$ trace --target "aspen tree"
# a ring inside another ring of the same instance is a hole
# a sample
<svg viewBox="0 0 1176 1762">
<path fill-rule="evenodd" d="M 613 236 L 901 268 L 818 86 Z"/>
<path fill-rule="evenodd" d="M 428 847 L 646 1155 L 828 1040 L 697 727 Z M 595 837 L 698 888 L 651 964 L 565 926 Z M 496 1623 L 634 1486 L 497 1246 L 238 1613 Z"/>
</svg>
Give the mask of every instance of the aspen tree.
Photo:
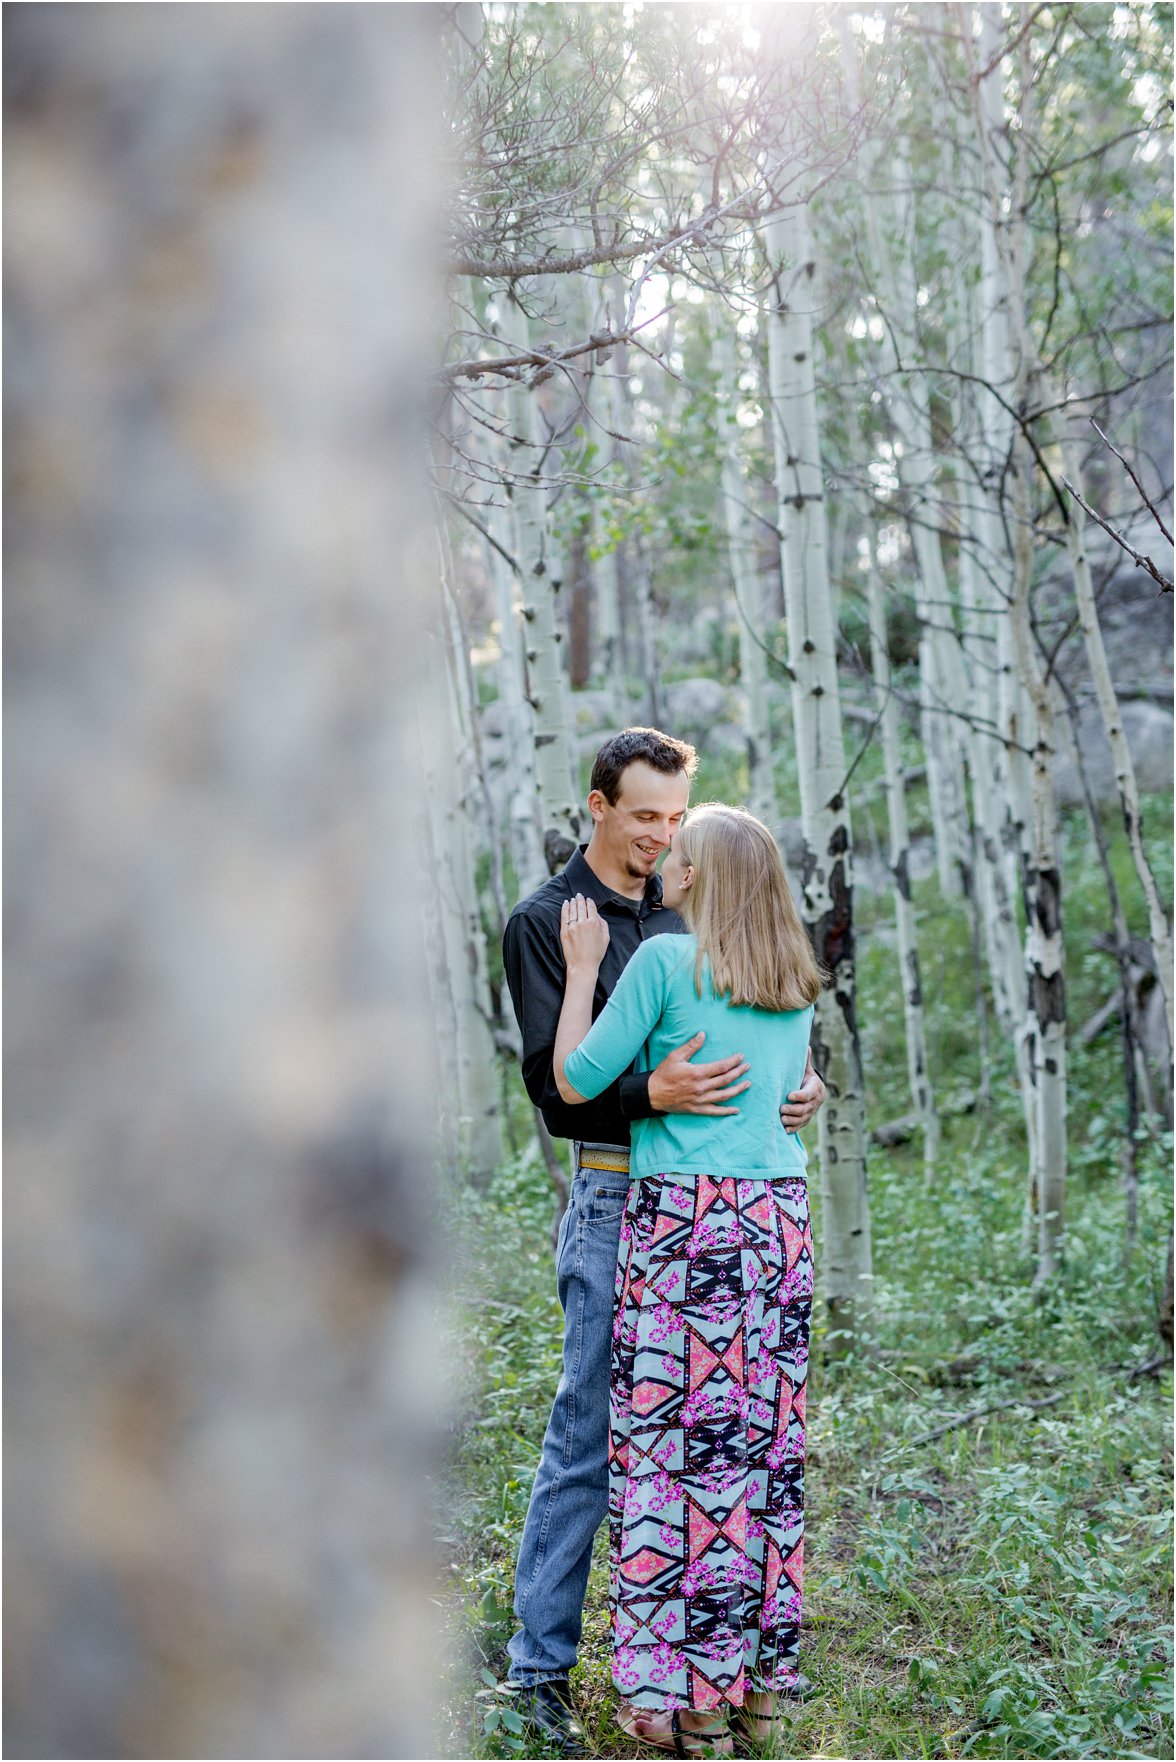
<svg viewBox="0 0 1176 1762">
<path fill-rule="evenodd" d="M 507 837 L 516 879 L 518 897 L 525 897 L 547 878 L 535 776 L 535 742 L 532 705 L 527 693 L 524 628 L 515 572 L 500 550 L 493 545 L 487 547 L 499 627 L 500 658 L 499 685 L 506 784 Z M 490 511 L 490 528 L 505 550 L 510 531 L 505 509 L 496 508 Z"/>
<path fill-rule="evenodd" d="M 986 4 L 979 7 L 981 68 L 978 72 L 970 28 L 965 28 L 963 44 L 968 64 L 984 183 L 984 232 L 998 280 L 996 315 L 1001 305 L 1015 343 L 1007 404 L 1020 415 L 1008 453 L 1013 546 L 1009 627 L 1012 649 L 1008 678 L 1016 681 L 1017 707 L 1006 714 L 1006 727 L 1015 732 L 1015 751 L 1010 743 L 1010 775 L 1020 782 L 1025 775 L 1024 748 L 1030 748 L 1032 764 L 1026 805 L 1022 796 L 1027 997 L 1026 1042 L 1032 1054 L 1037 1163 L 1031 1188 L 1037 1220 L 1037 1283 L 1047 1283 L 1058 1270 L 1062 1251 L 1067 1153 L 1065 995 L 1059 819 L 1053 782 L 1054 736 L 1052 699 L 1033 637 L 1030 605 L 1033 571 L 1033 456 L 1022 424 L 1036 394 L 1040 365 L 1027 320 L 1025 277 L 1025 132 L 1030 98 L 1029 29 L 1020 44 L 1018 141 L 1006 211 L 993 140 L 1004 129 L 999 8 Z"/>
<path fill-rule="evenodd" d="M 433 735 L 423 754 L 433 861 L 432 883 L 440 922 L 454 1036 L 450 1055 L 457 1113 L 457 1138 L 462 1161 L 476 1183 L 486 1183 L 502 1159 L 501 1106 L 485 943 L 475 871 L 473 829 L 477 816 L 477 769 L 472 752 L 472 732 L 456 672 L 459 662 L 451 641 L 435 634 L 427 648 L 421 677 L 432 703 L 444 702 L 446 712 L 433 718 Z"/>
<path fill-rule="evenodd" d="M 561 867 L 567 845 L 576 843 L 580 824 L 574 780 L 575 770 L 569 728 L 566 684 L 561 655 L 562 634 L 556 603 L 561 586 L 543 476 L 551 442 L 544 436 L 535 387 L 521 379 L 512 384 L 510 403 L 517 450 L 509 493 L 514 520 L 514 546 L 526 640 L 530 700 L 533 708 L 534 770 L 541 825 L 549 870 Z M 512 308 L 521 331 L 516 339 L 525 350 L 529 345 L 528 320 L 517 302 Z"/>
<path fill-rule="evenodd" d="M 767 695 L 767 659 L 764 646 L 765 613 L 763 592 L 748 532 L 747 493 L 739 455 L 738 378 L 735 337 L 725 308 L 718 315 L 712 347 L 712 364 L 715 381 L 723 508 L 728 557 L 738 610 L 740 673 L 745 695 L 750 811 L 774 829 L 778 828 L 779 810 L 773 774 L 771 733 Z"/>
<path fill-rule="evenodd" d="M 597 632 L 594 671 L 601 688 L 608 694 L 611 720 L 619 727 L 625 722 L 625 685 L 622 673 L 621 638 L 621 576 L 619 547 L 612 536 L 603 530 L 608 502 L 600 496 L 593 502 L 593 541 L 596 554 L 593 571 Z M 623 455 L 622 393 L 619 374 L 623 371 L 623 348 L 617 347 L 600 363 L 593 384 L 593 402 L 606 433 L 598 439 L 606 465 L 617 466 Z M 623 313 L 623 280 L 619 277 L 608 278 L 608 328 L 615 333 L 620 329 Z"/>
<path fill-rule="evenodd" d="M 966 745 L 952 719 L 960 704 L 963 675 L 939 533 L 928 516 L 937 499 L 936 452 L 932 434 L 927 376 L 918 360 L 915 203 L 904 152 L 900 144 L 884 169 L 877 152 L 866 150 L 867 173 L 878 179 L 887 195 L 881 204 L 869 195 L 860 204 L 877 287 L 886 318 L 881 345 L 889 371 L 885 380 L 887 408 L 896 437 L 894 467 L 919 516 L 911 524 L 911 540 L 916 559 L 916 609 L 920 624 L 919 661 L 920 716 L 940 886 L 945 898 L 968 893 L 970 846 L 963 761 Z M 839 20 L 843 59 L 852 106 L 859 107 L 856 50 L 845 16 Z M 882 213 L 892 213 L 899 246 L 895 252 L 882 226 Z"/>
<path fill-rule="evenodd" d="M 1169 1057 L 1173 1046 L 1173 970 L 1171 930 L 1143 844 L 1142 821 L 1134 764 L 1124 729 L 1101 632 L 1086 545 L 1086 515 L 1080 503 L 1072 496 L 1068 503 L 1067 545 L 1083 640 L 1106 737 L 1111 751 L 1117 791 L 1134 863 L 1147 906 L 1151 939 L 1155 951 L 1157 972 L 1165 1004 Z M 1081 492 L 1082 477 L 1079 452 L 1071 435 L 1061 440 L 1068 481 Z"/>
<path fill-rule="evenodd" d="M 1015 905 L 1019 885 L 1017 864 L 1001 835 L 1001 804 L 1005 797 L 1005 754 L 999 735 L 997 703 L 999 684 L 998 627 L 1006 611 L 992 580 L 990 555 L 977 556 L 977 545 L 994 539 L 987 495 L 982 493 L 979 506 L 972 505 L 974 491 L 962 460 L 974 458 L 982 442 L 974 401 L 961 396 L 962 381 L 957 380 L 953 408 L 956 442 L 955 477 L 959 527 L 958 592 L 964 683 L 960 699 L 971 723 L 968 757 L 971 797 L 973 884 L 997 1023 L 1012 1045 L 1022 1046 L 1025 1005 L 1025 979 Z M 952 357 L 964 373 L 974 373 L 979 364 L 973 355 L 977 311 L 964 270 L 970 259 L 969 238 L 962 227 L 953 229 L 954 299 L 948 321 Z M 1029 1107 L 1031 1086 L 1025 1069 L 1022 1082 L 1023 1103 Z M 982 1093 L 987 1094 L 988 1067 L 982 1073 Z M 1036 1128 L 1026 1124 L 1031 1144 Z"/>
<path fill-rule="evenodd" d="M 803 908 L 816 953 L 831 977 L 818 1002 L 814 1031 L 814 1061 L 827 1086 L 828 1098 L 819 1117 L 825 1299 L 834 1325 L 852 1334 L 871 1301 L 872 1255 L 866 1178 L 864 1097 L 857 1025 L 850 812 L 845 790 L 846 767 L 826 550 L 826 528 L 813 357 L 815 262 L 806 204 L 798 200 L 769 222 L 764 233 L 771 284 L 767 315 L 771 426 L 783 561 L 791 692 L 804 834 Z M 780 12 L 770 12 L 767 43 L 776 58 L 784 54 Z"/>
<path fill-rule="evenodd" d="M 922 1126 L 925 1176 L 930 1184 L 938 1166 L 940 1123 L 929 1073 L 915 912 L 910 883 L 910 843 L 897 704 L 893 694 L 883 589 L 872 537 L 865 533 L 870 651 L 880 729 L 889 836 L 889 865 L 892 878 L 899 963 L 903 996 L 908 1072 L 913 1106 Z M 850 453 L 853 458 L 864 458 L 864 445 L 856 409 L 851 404 L 846 414 Z"/>
</svg>

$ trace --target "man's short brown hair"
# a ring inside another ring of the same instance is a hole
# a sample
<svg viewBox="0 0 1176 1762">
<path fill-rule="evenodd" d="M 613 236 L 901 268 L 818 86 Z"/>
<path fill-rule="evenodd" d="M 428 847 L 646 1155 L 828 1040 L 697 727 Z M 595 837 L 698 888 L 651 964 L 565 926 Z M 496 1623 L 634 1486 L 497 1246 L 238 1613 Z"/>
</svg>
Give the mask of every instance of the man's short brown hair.
<svg viewBox="0 0 1176 1762">
<path fill-rule="evenodd" d="M 632 763 L 640 761 L 667 775 L 684 773 L 688 781 L 694 779 L 699 757 L 691 745 L 653 728 L 630 727 L 611 737 L 597 752 L 591 773 L 590 790 L 599 790 L 611 806 L 615 805 L 619 796 L 623 772 Z"/>
</svg>

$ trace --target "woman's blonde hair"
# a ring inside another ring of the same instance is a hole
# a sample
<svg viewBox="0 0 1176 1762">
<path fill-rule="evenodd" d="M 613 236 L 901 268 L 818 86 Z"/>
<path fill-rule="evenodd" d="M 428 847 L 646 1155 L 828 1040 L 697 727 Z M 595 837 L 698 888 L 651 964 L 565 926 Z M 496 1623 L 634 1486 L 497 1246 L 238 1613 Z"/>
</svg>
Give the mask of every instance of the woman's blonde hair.
<svg viewBox="0 0 1176 1762">
<path fill-rule="evenodd" d="M 694 981 L 700 996 L 704 961 L 709 961 L 714 992 L 736 1005 L 748 1005 L 770 1011 L 798 1010 L 816 1002 L 821 988 L 821 972 L 797 912 L 778 848 L 766 825 L 743 809 L 709 802 L 692 811 L 677 834 L 676 847 L 684 862 L 694 869 L 694 880 L 679 909 L 698 942 Z"/>
</svg>

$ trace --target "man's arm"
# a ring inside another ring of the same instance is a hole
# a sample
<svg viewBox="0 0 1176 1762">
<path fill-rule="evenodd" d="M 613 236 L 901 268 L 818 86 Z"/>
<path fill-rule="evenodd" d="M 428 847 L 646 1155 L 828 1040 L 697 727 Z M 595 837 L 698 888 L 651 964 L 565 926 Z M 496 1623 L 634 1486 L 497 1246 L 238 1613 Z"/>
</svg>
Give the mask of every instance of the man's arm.
<svg viewBox="0 0 1176 1762">
<path fill-rule="evenodd" d="M 504 971 L 523 1039 L 522 1077 L 531 1101 L 541 1109 L 563 1105 L 555 1082 L 553 1064 L 556 1031 L 564 995 L 565 967 L 559 941 L 558 921 L 549 927 L 522 911 L 509 918 L 503 943 Z M 618 1096 L 623 1117 L 633 1120 L 673 1112 L 715 1115 L 739 1112 L 725 1103 L 751 1085 L 739 1080 L 749 1067 L 739 1055 L 706 1064 L 690 1063 L 706 1038 L 700 1032 L 682 1047 L 667 1055 L 653 1071 L 627 1073 L 619 1079 Z"/>
<path fill-rule="evenodd" d="M 669 1053 L 648 1075 L 650 1111 L 715 1116 L 739 1113 L 739 1108 L 724 1104 L 751 1086 L 750 1079 L 739 1081 L 749 1068 L 745 1059 L 739 1054 L 714 1062 L 696 1065 L 690 1062 L 705 1042 L 705 1033 L 700 1031 L 682 1046 Z"/>
<path fill-rule="evenodd" d="M 524 1085 L 533 1104 L 541 1110 L 560 1103 L 553 1070 L 555 1035 L 564 996 L 565 968 L 557 925 L 550 929 L 524 913 L 515 913 L 508 921 L 503 942 L 504 972 L 521 1031 L 523 1046 L 521 1069 Z"/>
</svg>

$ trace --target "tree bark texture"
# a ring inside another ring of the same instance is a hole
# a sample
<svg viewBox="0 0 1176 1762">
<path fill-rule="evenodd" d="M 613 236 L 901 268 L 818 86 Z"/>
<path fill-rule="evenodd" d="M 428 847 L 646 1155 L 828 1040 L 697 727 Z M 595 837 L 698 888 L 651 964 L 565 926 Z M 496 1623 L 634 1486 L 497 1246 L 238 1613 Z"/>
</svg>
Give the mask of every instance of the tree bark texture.
<svg viewBox="0 0 1176 1762">
<path fill-rule="evenodd" d="M 417 422 L 428 312 L 404 266 L 427 262 L 432 221 L 431 20 L 418 7 L 31 7 L 6 18 L 8 314 L 15 372 L 7 377 L 8 912 L 7 1017 L 7 1750 L 30 1757 L 429 1756 L 439 1640 L 428 1546 L 436 1371 L 428 1280 L 436 1121 L 414 840 L 416 785 L 409 728 L 430 537 Z"/>
<path fill-rule="evenodd" d="M 535 774 L 535 740 L 532 705 L 527 693 L 527 668 L 524 629 L 516 575 L 500 552 L 491 546 L 487 548 L 500 634 L 499 693 L 505 786 L 503 792 L 510 854 L 516 877 L 516 898 L 526 897 L 547 878 Z M 505 547 L 510 534 L 507 510 L 496 508 L 490 514 L 491 531 Z"/>
<path fill-rule="evenodd" d="M 833 1326 L 851 1332 L 871 1304 L 872 1259 L 866 1179 L 864 1101 L 856 1017 L 851 832 L 836 661 L 836 632 L 831 616 L 825 537 L 825 518 L 813 360 L 814 257 L 805 207 L 797 205 L 769 225 L 766 238 L 772 281 L 772 302 L 768 315 L 771 424 L 783 558 L 791 691 L 805 848 L 803 883 L 805 917 L 817 956 L 831 977 L 820 998 L 814 1033 L 814 1060 L 828 1087 L 828 1101 L 819 1116 L 825 1298 Z"/>
<path fill-rule="evenodd" d="M 541 825 L 551 871 L 562 864 L 578 836 L 580 817 L 574 783 L 575 769 L 570 737 L 566 682 L 561 652 L 563 639 L 557 605 L 562 582 L 556 564 L 546 491 L 541 481 L 547 450 L 535 389 L 518 383 L 510 393 L 514 432 L 521 439 L 510 464 L 517 479 L 511 490 L 519 582 L 526 639 L 529 691 L 534 714 L 534 766 Z M 521 309 L 517 309 L 519 323 L 527 324 Z"/>
<path fill-rule="evenodd" d="M 712 363 L 715 376 L 720 440 L 722 496 L 729 565 L 738 609 L 740 675 L 746 699 L 746 729 L 749 781 L 748 808 L 778 834 L 779 807 L 775 789 L 770 718 L 767 697 L 767 664 L 763 592 L 754 548 L 748 528 L 747 491 L 739 456 L 738 397 L 738 374 L 735 337 L 723 312 L 713 345 Z"/>
</svg>

